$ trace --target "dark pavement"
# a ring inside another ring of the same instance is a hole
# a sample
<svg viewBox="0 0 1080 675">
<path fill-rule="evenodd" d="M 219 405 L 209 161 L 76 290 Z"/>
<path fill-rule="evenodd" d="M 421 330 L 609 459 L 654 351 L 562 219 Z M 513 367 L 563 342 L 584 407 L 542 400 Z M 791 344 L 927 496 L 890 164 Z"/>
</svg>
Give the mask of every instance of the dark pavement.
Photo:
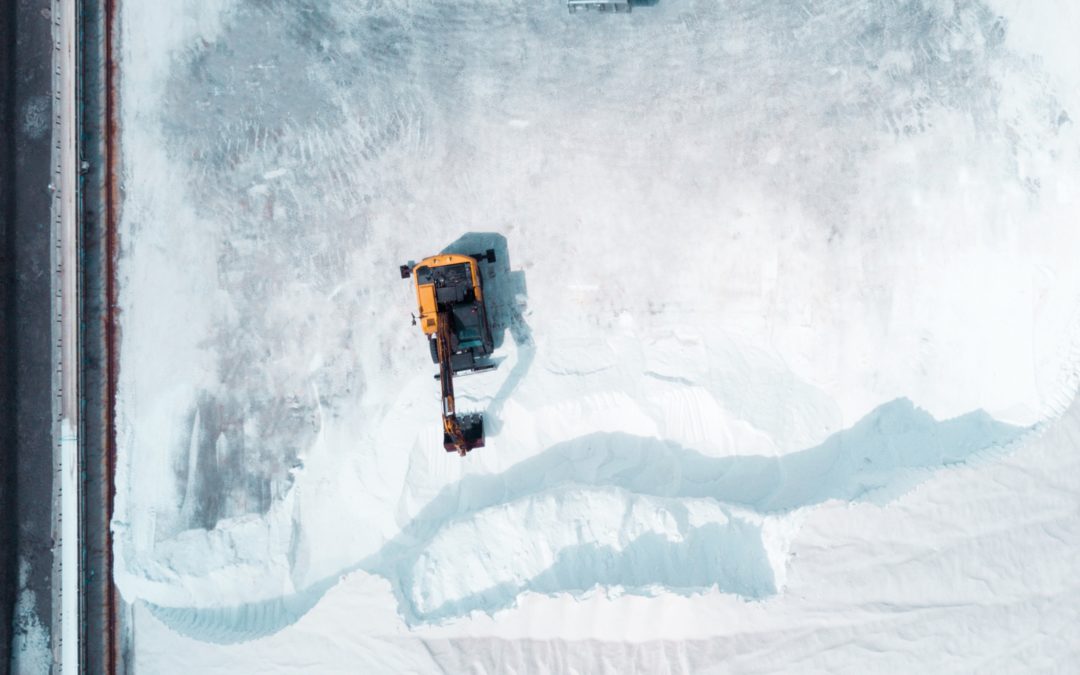
<svg viewBox="0 0 1080 675">
<path fill-rule="evenodd" d="M 53 444 L 51 416 L 50 247 L 50 149 L 52 105 L 50 67 L 51 45 L 50 3 L 46 0 L 19 0 L 0 4 L 0 217 L 0 450 L 0 673 L 11 668 L 13 638 L 27 627 L 15 614 L 15 602 L 20 592 L 19 563 L 26 565 L 25 589 L 34 592 L 36 619 L 48 632 L 51 622 Z"/>
</svg>

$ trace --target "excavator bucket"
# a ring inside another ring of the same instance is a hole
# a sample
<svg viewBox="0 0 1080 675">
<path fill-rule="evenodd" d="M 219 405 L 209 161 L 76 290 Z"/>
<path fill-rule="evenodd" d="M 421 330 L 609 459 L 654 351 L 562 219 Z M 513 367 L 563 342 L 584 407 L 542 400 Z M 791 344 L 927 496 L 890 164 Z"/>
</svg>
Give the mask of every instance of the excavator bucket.
<svg viewBox="0 0 1080 675">
<path fill-rule="evenodd" d="M 483 416 L 479 413 L 468 413 L 457 416 L 464 441 L 463 447 L 456 446 L 449 434 L 444 432 L 444 447 L 447 452 L 467 452 L 473 449 L 484 447 L 485 443 Z"/>
</svg>

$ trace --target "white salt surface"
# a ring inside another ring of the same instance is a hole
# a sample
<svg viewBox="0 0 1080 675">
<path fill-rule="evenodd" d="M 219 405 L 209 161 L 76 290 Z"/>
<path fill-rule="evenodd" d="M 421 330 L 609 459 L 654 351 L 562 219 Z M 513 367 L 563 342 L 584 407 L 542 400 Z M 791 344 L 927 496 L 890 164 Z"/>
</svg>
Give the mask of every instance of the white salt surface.
<svg viewBox="0 0 1080 675">
<path fill-rule="evenodd" d="M 149 672 L 260 672 L 305 668 L 328 672 L 714 672 L 977 670 L 1061 669 L 1076 661 L 1080 414 L 1074 405 L 1080 349 L 1080 231 L 1073 225 L 1080 177 L 1078 46 L 1066 30 L 1080 15 L 1069 3 L 937 2 L 730 5 L 664 0 L 626 15 L 567 14 L 559 3 L 382 3 L 303 10 L 290 3 L 142 3 L 122 8 L 124 196 L 120 268 L 123 342 L 118 406 L 117 583 L 133 611 L 135 668 Z M 487 413 L 488 445 L 463 460 L 440 450 L 437 391 L 422 335 L 408 323 L 415 299 L 395 266 L 440 251 L 492 245 L 501 255 L 485 272 L 503 360 L 496 372 L 459 380 L 460 404 Z"/>
</svg>

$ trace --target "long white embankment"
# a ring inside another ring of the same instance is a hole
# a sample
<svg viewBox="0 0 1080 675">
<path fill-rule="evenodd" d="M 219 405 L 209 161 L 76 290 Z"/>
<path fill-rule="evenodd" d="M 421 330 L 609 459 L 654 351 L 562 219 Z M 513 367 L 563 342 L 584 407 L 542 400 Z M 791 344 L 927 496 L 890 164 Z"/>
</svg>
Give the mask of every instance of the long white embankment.
<svg viewBox="0 0 1080 675">
<path fill-rule="evenodd" d="M 53 603 L 53 672 L 79 673 L 80 577 L 80 529 L 79 396 L 78 323 L 79 319 L 78 246 L 78 178 L 76 85 L 77 81 L 75 0 L 53 0 L 53 151 L 52 255 L 53 281 L 53 423 L 55 480 L 54 485 L 54 546 L 59 546 L 59 556 L 54 548 Z"/>
</svg>

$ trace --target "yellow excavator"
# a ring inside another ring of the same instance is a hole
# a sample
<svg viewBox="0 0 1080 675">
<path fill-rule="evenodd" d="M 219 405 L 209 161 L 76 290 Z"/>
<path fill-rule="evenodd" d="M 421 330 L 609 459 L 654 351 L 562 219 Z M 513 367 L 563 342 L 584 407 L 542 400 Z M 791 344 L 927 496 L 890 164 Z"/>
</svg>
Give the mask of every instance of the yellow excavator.
<svg viewBox="0 0 1080 675">
<path fill-rule="evenodd" d="M 493 351 L 492 333 L 485 309 L 480 261 L 495 262 L 494 249 L 488 249 L 484 254 L 441 254 L 400 266 L 401 277 L 414 279 L 419 310 L 419 323 L 428 340 L 432 359 L 438 364 L 442 398 L 442 416 L 444 449 L 462 455 L 485 444 L 483 417 L 480 413 L 459 414 L 454 403 L 453 376 L 492 369 L 496 366 L 487 359 Z"/>
</svg>

